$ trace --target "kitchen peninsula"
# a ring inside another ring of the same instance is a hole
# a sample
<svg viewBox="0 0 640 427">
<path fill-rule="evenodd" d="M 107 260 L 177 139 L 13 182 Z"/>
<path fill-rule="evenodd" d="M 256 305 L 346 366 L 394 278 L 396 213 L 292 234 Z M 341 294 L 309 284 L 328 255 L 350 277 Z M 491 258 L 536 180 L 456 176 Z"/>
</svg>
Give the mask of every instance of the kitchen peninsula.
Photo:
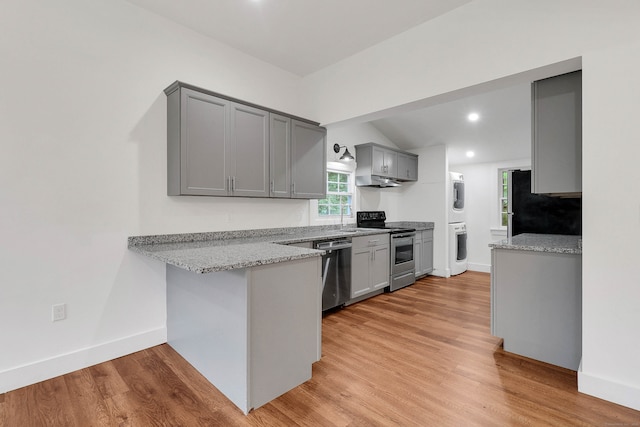
<svg viewBox="0 0 640 427">
<path fill-rule="evenodd" d="M 490 244 L 492 251 L 491 284 L 491 335 L 503 338 L 504 350 L 577 371 L 581 359 L 582 267 L 582 249 L 580 236 L 537 234 L 521 234 L 511 238 Z"/>
<path fill-rule="evenodd" d="M 128 246 L 130 250 L 166 263 L 167 303 L 167 342 L 246 414 L 311 378 L 311 365 L 321 358 L 321 258 L 323 251 L 288 245 L 330 238 L 380 233 L 380 230 L 348 230 L 332 227 L 310 227 L 129 237 Z"/>
</svg>

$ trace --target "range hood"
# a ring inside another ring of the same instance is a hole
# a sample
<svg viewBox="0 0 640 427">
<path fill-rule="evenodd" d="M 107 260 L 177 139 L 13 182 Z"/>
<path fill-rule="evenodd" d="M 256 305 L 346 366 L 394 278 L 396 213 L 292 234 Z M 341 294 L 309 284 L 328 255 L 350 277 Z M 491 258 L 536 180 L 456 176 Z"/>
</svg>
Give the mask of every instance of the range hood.
<svg viewBox="0 0 640 427">
<path fill-rule="evenodd" d="M 395 180 L 391 178 L 375 175 L 356 175 L 356 186 L 363 186 L 378 187 L 382 188 L 387 187 L 396 187 L 402 185 Z"/>
</svg>

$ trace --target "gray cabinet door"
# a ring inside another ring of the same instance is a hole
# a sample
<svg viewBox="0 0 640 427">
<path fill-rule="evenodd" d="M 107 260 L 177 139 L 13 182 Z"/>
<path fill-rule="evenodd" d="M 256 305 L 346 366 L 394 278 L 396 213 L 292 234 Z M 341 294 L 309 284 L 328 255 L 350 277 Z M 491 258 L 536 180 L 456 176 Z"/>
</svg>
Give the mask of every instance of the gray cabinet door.
<svg viewBox="0 0 640 427">
<path fill-rule="evenodd" d="M 372 252 L 373 257 L 371 269 L 371 285 L 374 290 L 381 289 L 389 286 L 390 272 L 390 259 L 389 244 L 373 247 Z M 388 239 L 388 235 L 384 236 Z"/>
<path fill-rule="evenodd" d="M 422 243 L 421 264 L 422 274 L 427 274 L 432 272 L 434 268 L 433 267 L 433 230 L 423 230 L 422 235 Z"/>
<path fill-rule="evenodd" d="M 532 88 L 532 193 L 574 193 L 582 191 L 581 179 L 582 173 L 581 167 L 582 161 L 582 119 L 581 72 L 578 71 L 534 82 Z"/>
<path fill-rule="evenodd" d="M 227 195 L 227 188 L 228 166 L 225 160 L 226 154 L 229 149 L 229 134 L 228 119 L 231 102 L 187 89 L 181 89 L 180 136 L 179 141 L 169 141 L 169 144 L 178 144 L 180 148 L 180 189 L 179 194 L 190 195 Z M 175 163 L 175 158 L 168 161 Z M 172 151 L 170 147 L 170 157 Z"/>
<path fill-rule="evenodd" d="M 230 126 L 230 137 L 231 141 L 230 148 L 227 152 L 227 168 L 230 172 L 231 180 L 231 194 L 235 196 L 254 197 L 269 197 L 269 112 L 241 104 L 233 103 L 231 107 Z"/>
<path fill-rule="evenodd" d="M 422 233 L 418 230 L 414 239 L 414 264 L 415 276 L 418 277 L 422 275 Z"/>
<path fill-rule="evenodd" d="M 369 248 L 352 248 L 352 263 L 351 298 L 355 298 L 367 294 L 372 290 L 371 285 L 371 278 L 370 266 L 372 254 Z"/>
<path fill-rule="evenodd" d="M 270 118 L 270 191 L 271 197 L 291 198 L 291 169 L 290 165 L 291 151 L 291 119 L 287 117 L 271 113 Z"/>
<path fill-rule="evenodd" d="M 377 175 L 385 175 L 386 173 L 384 154 L 385 152 L 384 150 L 376 147 L 372 147 L 372 154 L 371 152 L 372 160 L 372 174 Z"/>
<path fill-rule="evenodd" d="M 379 175 L 387 177 L 395 178 L 398 172 L 397 167 L 398 156 L 395 151 L 383 149 L 374 146 L 372 150 L 372 170 L 374 175 Z"/>
<path fill-rule="evenodd" d="M 318 126 L 292 119 L 291 126 L 292 147 L 291 158 L 292 184 L 292 198 L 316 199 L 323 199 L 326 195 L 326 129 Z"/>
<path fill-rule="evenodd" d="M 397 178 L 402 180 L 411 181 L 417 181 L 418 161 L 417 156 L 414 156 L 401 153 L 397 153 Z"/>
</svg>

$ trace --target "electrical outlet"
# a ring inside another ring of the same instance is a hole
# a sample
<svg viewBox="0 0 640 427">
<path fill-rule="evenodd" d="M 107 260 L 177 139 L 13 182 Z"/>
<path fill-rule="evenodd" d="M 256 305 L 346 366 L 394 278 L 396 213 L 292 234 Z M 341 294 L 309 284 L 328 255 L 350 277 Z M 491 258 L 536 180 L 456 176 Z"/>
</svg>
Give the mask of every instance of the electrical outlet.
<svg viewBox="0 0 640 427">
<path fill-rule="evenodd" d="M 64 320 L 66 317 L 66 304 L 57 304 L 52 306 L 52 321 L 57 321 Z"/>
</svg>

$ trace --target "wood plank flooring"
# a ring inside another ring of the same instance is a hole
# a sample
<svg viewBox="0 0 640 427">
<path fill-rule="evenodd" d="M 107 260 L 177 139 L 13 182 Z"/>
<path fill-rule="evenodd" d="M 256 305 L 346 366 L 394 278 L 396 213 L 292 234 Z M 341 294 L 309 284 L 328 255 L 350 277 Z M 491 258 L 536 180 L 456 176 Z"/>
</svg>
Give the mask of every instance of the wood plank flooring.
<svg viewBox="0 0 640 427">
<path fill-rule="evenodd" d="M 17 390 L 0 395 L 0 427 L 50 426 L 398 426 L 591 426 L 640 425 L 640 412 L 578 393 L 575 372 L 506 353 L 501 349 L 500 340 L 489 334 L 489 274 L 467 272 L 452 278 L 428 277 L 407 288 L 378 296 L 330 314 L 323 319 L 323 358 L 314 365 L 311 380 L 245 416 L 196 371 L 166 344 Z"/>
</svg>

